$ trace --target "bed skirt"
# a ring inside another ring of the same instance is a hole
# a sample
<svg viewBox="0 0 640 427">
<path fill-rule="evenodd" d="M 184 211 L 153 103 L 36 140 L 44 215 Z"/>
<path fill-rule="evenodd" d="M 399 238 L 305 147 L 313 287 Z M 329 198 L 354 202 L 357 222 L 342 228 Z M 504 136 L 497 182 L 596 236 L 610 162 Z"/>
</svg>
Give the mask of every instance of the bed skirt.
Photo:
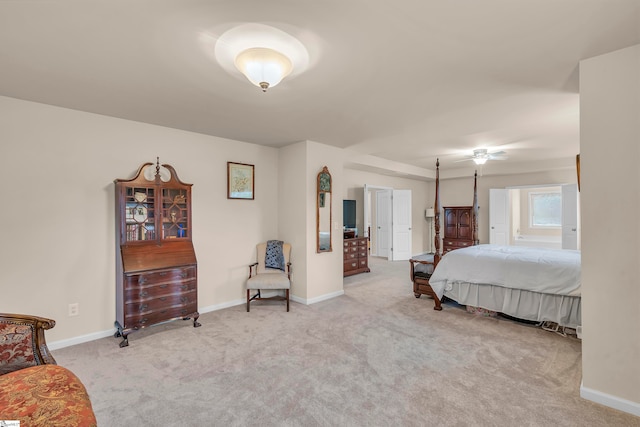
<svg viewBox="0 0 640 427">
<path fill-rule="evenodd" d="M 462 305 L 468 305 L 498 312 L 520 319 L 540 322 L 547 321 L 555 322 L 560 326 L 576 329 L 581 323 L 581 297 L 538 293 L 530 291 L 483 284 L 475 284 L 464 282 L 456 282 L 448 284 L 444 294 Z"/>
</svg>

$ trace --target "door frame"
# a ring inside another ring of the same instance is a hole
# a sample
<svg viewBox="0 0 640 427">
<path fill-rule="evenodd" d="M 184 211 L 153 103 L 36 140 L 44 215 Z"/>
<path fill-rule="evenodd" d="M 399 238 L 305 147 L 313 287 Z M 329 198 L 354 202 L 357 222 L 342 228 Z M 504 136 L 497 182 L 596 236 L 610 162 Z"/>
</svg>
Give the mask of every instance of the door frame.
<svg viewBox="0 0 640 427">
<path fill-rule="evenodd" d="M 364 184 L 364 214 L 363 235 L 368 238 L 369 242 L 373 242 L 369 233 L 371 227 L 371 234 L 375 233 L 375 231 L 372 224 L 370 224 L 371 218 L 371 210 L 376 208 L 371 202 L 371 198 L 370 194 L 373 192 L 384 191 L 393 191 L 392 187 L 381 186 L 366 184 Z M 375 245 L 372 244 L 371 251 L 371 256 L 377 256 L 377 244 Z M 377 232 L 376 237 L 377 239 Z"/>
<path fill-rule="evenodd" d="M 566 187 L 573 187 L 574 185 L 577 191 L 577 183 L 549 183 L 545 184 L 534 184 L 524 185 L 508 186 L 496 189 L 503 189 L 508 191 L 513 190 L 518 190 L 530 188 L 535 188 L 556 187 L 561 189 Z M 576 218 L 576 223 L 569 226 L 576 229 L 571 231 L 577 234 L 576 238 L 578 249 L 580 246 L 580 225 L 579 190 L 577 193 L 577 204 L 571 207 L 575 209 L 574 214 Z M 508 237 L 509 241 L 508 244 L 512 245 L 513 236 L 511 226 L 508 228 L 509 233 Z M 511 212 L 512 199 L 509 195 L 508 208 Z M 563 194 L 563 200 L 566 194 L 566 190 Z M 563 223 L 565 222 L 564 213 L 563 215 Z M 489 204 L 491 207 L 491 200 L 489 200 Z M 563 235 L 563 241 L 566 236 Z M 491 191 L 489 196 L 491 199 Z M 563 202 L 563 209 L 564 207 L 564 200 Z"/>
</svg>

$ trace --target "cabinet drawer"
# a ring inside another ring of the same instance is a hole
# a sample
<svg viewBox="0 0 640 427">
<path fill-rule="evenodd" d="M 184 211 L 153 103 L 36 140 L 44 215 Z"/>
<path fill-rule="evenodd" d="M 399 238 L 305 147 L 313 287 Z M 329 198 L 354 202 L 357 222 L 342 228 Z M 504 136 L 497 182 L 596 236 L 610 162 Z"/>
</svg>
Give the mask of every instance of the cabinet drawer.
<svg viewBox="0 0 640 427">
<path fill-rule="evenodd" d="M 166 297 L 187 292 L 195 292 L 197 289 L 197 283 L 195 279 L 190 279 L 186 281 L 175 283 L 163 283 L 152 286 L 149 286 L 126 289 L 124 293 L 124 301 L 127 303 L 136 303 L 162 297 Z"/>
<path fill-rule="evenodd" d="M 358 257 L 361 258 L 366 258 L 367 256 L 367 252 L 365 248 L 364 250 L 361 248 L 358 254 Z"/>
<path fill-rule="evenodd" d="M 358 267 L 359 269 L 359 263 L 357 259 L 353 259 L 355 260 L 346 261 L 344 262 L 344 266 L 343 271 L 345 272 L 357 269 Z"/>
<path fill-rule="evenodd" d="M 191 303 L 186 305 L 178 307 L 172 307 L 147 313 L 140 313 L 131 315 L 127 315 L 125 320 L 126 328 L 131 328 L 136 329 L 171 319 L 188 316 L 197 312 L 197 303 Z"/>
<path fill-rule="evenodd" d="M 367 266 L 367 259 L 359 259 L 358 265 L 359 267 L 357 268 L 366 268 Z"/>
<path fill-rule="evenodd" d="M 134 301 L 128 302 L 125 306 L 126 313 L 131 316 L 140 315 L 147 315 L 156 312 L 160 312 L 164 310 L 176 308 L 187 307 L 197 302 L 197 294 L 195 289 L 190 292 L 186 292 L 181 294 L 164 295 L 152 299 L 148 299 L 140 301 Z"/>
<path fill-rule="evenodd" d="M 153 286 L 163 284 L 168 284 L 196 278 L 196 267 L 184 267 L 182 268 L 178 268 L 162 270 L 157 270 L 135 274 L 126 274 L 124 284 L 125 289 L 139 289 L 140 287 Z"/>
<path fill-rule="evenodd" d="M 344 260 L 345 262 L 350 260 L 354 260 L 358 258 L 358 254 L 356 253 L 345 253 L 344 256 Z"/>
<path fill-rule="evenodd" d="M 472 245 L 472 241 L 464 240 L 445 240 L 444 242 L 444 246 L 457 247 L 465 247 L 470 246 Z"/>
<path fill-rule="evenodd" d="M 363 239 L 365 238 L 361 239 L 360 239 L 358 243 L 360 247 L 361 246 L 367 246 L 367 239 Z"/>
</svg>

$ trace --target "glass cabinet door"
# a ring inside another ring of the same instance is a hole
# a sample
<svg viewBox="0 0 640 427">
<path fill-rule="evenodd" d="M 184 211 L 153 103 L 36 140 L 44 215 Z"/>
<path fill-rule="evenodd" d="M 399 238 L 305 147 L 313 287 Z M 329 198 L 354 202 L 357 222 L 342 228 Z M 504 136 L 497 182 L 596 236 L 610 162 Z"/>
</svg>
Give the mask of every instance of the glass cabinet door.
<svg viewBox="0 0 640 427">
<path fill-rule="evenodd" d="M 153 188 L 141 187 L 126 187 L 124 196 L 125 200 L 124 209 L 125 227 L 123 240 L 128 241 L 133 241 L 152 240 L 156 238 L 155 229 L 155 196 Z"/>
<path fill-rule="evenodd" d="M 185 238 L 190 237 L 188 209 L 188 191 L 185 189 L 162 188 L 162 239 Z"/>
</svg>

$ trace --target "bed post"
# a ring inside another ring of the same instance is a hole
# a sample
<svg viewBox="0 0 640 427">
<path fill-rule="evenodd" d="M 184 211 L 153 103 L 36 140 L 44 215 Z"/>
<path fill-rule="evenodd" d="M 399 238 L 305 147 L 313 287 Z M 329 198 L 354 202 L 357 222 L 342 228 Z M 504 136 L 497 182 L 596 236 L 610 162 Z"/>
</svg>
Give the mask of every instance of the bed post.
<svg viewBox="0 0 640 427">
<path fill-rule="evenodd" d="M 472 235 L 473 245 L 479 245 L 478 232 L 478 212 L 479 210 L 477 192 L 477 169 L 474 174 L 474 187 L 473 198 L 472 221 Z"/>
<path fill-rule="evenodd" d="M 435 247 L 434 261 L 434 265 L 437 265 L 441 257 L 440 252 L 440 209 L 439 186 L 439 159 L 437 159 L 436 164 L 435 196 L 434 207 L 434 223 L 435 235 L 434 239 Z"/>
</svg>

